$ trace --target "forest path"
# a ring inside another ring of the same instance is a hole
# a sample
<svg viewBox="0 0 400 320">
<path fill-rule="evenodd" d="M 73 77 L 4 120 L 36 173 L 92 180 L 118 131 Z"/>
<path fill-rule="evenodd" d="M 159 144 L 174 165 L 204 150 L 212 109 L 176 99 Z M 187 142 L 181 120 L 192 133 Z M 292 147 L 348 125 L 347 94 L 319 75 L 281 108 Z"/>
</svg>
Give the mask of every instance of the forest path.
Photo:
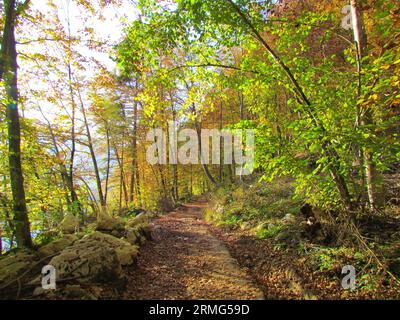
<svg viewBox="0 0 400 320">
<path fill-rule="evenodd" d="M 206 205 L 205 200 L 200 200 L 194 203 L 187 204 L 177 210 L 154 221 L 154 239 L 142 246 L 137 268 L 129 273 L 127 288 L 122 298 L 126 299 L 254 299 L 264 299 L 263 293 L 251 280 L 249 276 L 243 271 L 222 242 L 212 235 L 207 224 L 203 219 L 203 211 Z"/>
</svg>

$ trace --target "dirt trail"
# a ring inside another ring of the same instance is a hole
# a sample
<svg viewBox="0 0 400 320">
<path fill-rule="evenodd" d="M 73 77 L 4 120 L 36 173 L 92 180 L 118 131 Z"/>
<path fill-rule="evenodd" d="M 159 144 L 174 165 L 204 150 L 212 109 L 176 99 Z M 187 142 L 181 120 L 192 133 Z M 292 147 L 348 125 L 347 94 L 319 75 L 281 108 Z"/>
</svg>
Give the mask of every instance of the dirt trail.
<svg viewBox="0 0 400 320">
<path fill-rule="evenodd" d="M 141 254 L 138 261 L 138 267 L 130 273 L 126 291 L 123 297 L 125 299 L 256 299 L 263 299 L 263 293 L 251 280 L 249 276 L 240 268 L 237 262 L 230 254 L 224 244 L 210 233 L 208 226 L 202 218 L 202 212 L 207 202 L 199 201 L 195 203 L 185 205 L 178 210 L 160 218 L 154 222 L 154 240 L 146 243 L 141 249 Z"/>
</svg>

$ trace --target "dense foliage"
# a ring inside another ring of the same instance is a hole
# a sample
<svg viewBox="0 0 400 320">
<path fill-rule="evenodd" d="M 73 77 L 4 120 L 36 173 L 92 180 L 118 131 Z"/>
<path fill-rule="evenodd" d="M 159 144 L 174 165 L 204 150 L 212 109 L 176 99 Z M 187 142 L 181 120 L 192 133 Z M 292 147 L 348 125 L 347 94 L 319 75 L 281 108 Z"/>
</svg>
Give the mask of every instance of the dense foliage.
<svg viewBox="0 0 400 320">
<path fill-rule="evenodd" d="M 374 212 L 389 205 L 382 176 L 397 167 L 400 156 L 399 121 L 400 26 L 398 1 L 376 0 L 350 1 L 360 18 L 359 30 L 363 37 L 357 39 L 355 29 L 341 27 L 346 15 L 342 9 L 349 1 L 295 1 L 191 0 L 167 1 L 141 0 L 137 5 L 138 19 L 126 24 L 123 39 L 110 44 L 95 30 L 96 22 L 105 20 L 108 10 L 119 6 L 121 1 L 109 1 L 98 4 L 86 1 L 59 3 L 51 0 L 45 10 L 28 2 L 7 1 L 0 19 L 4 40 L 7 32 L 5 8 L 14 3 L 17 18 L 14 22 L 19 68 L 18 73 L 22 168 L 26 201 L 32 233 L 39 242 L 68 215 L 78 216 L 82 224 L 103 212 L 123 214 L 139 207 L 167 211 L 196 194 L 200 194 L 219 185 L 244 182 L 255 178 L 269 182 L 280 176 L 290 177 L 294 188 L 294 197 L 326 210 L 340 210 L 348 214 L 367 210 Z M 236 176 L 233 165 L 185 165 L 181 164 L 151 165 L 146 161 L 147 133 L 151 128 L 161 128 L 168 132 L 168 121 L 176 121 L 180 128 L 255 129 L 255 175 L 251 177 Z M 10 159 L 15 152 L 9 149 L 10 123 L 7 112 L 14 106 L 6 75 L 2 81 L 0 121 L 0 206 L 1 235 L 8 247 L 15 245 L 16 194 L 11 192 Z M 109 67 L 99 56 L 111 55 L 118 68 Z M 70 6 L 87 23 L 82 26 L 69 10 Z M 2 67 L 6 66 L 7 53 L 2 50 Z"/>
</svg>

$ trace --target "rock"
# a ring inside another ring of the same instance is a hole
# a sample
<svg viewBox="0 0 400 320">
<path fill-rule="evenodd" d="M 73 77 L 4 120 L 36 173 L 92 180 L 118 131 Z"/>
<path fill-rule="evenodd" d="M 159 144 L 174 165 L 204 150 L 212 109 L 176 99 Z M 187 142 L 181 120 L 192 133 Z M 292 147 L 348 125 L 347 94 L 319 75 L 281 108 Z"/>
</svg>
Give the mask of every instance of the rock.
<svg viewBox="0 0 400 320">
<path fill-rule="evenodd" d="M 275 240 L 279 242 L 282 242 L 290 244 L 297 244 L 300 240 L 300 233 L 297 229 L 289 228 L 285 228 L 282 230 L 276 235 Z"/>
<path fill-rule="evenodd" d="M 97 282 L 114 282 L 122 277 L 122 266 L 130 265 L 136 262 L 138 251 L 138 247 L 130 244 L 128 242 L 97 231 L 81 239 L 76 241 L 71 245 L 67 247 L 57 256 L 51 259 L 48 264 L 53 266 L 56 270 L 56 275 L 57 281 L 64 279 L 73 279 L 80 283 Z M 40 283 L 40 276 L 31 283 L 36 284 Z"/>
<path fill-rule="evenodd" d="M 142 235 L 143 235 L 145 239 L 150 240 L 152 236 L 152 226 L 147 221 L 139 226 L 139 229 Z"/>
<path fill-rule="evenodd" d="M 60 296 L 60 292 L 56 290 L 48 290 L 44 289 L 40 286 L 41 287 L 36 287 L 31 295 L 37 299 L 58 300 L 63 298 Z"/>
<path fill-rule="evenodd" d="M 38 297 L 50 299 L 57 299 L 80 300 L 97 300 L 97 297 L 93 294 L 84 289 L 79 285 L 73 284 L 75 285 L 67 285 L 61 289 L 51 290 L 46 290 L 41 287 L 34 288 L 33 297 Z"/>
<path fill-rule="evenodd" d="M 56 270 L 56 274 L 57 280 L 69 278 L 75 279 L 79 282 L 109 282 L 118 279 L 122 274 L 122 269 L 116 250 L 109 246 L 100 244 L 98 240 L 89 236 L 77 241 L 71 246 L 65 249 L 57 256 L 51 259 L 48 265 L 52 265 Z"/>
<path fill-rule="evenodd" d="M 116 251 L 120 262 L 122 266 L 127 266 L 136 263 L 138 254 L 138 248 L 137 246 L 129 245 L 130 246 L 125 246 L 116 248 Z"/>
<path fill-rule="evenodd" d="M 60 296 L 66 299 L 81 300 L 97 300 L 97 297 L 82 288 L 81 286 L 77 285 L 68 285 L 60 291 Z"/>
<path fill-rule="evenodd" d="M 87 241 L 95 241 L 101 246 L 107 247 L 112 249 L 116 251 L 118 259 L 121 265 L 124 266 L 132 264 L 135 262 L 138 254 L 138 246 L 132 245 L 128 242 L 124 240 L 114 237 L 110 235 L 99 232 L 96 232 L 84 238 Z"/>
<path fill-rule="evenodd" d="M 33 296 L 35 297 L 44 295 L 46 294 L 48 290 L 43 289 L 42 287 L 36 287 L 33 292 Z"/>
<path fill-rule="evenodd" d="M 152 228 L 150 224 L 146 222 L 132 226 L 127 225 L 126 232 L 126 241 L 127 241 L 131 244 L 135 244 L 139 245 L 144 243 L 146 240 L 150 240 L 152 237 L 153 232 Z"/>
<path fill-rule="evenodd" d="M 126 241 L 130 243 L 132 245 L 138 244 L 139 239 L 140 235 L 139 231 L 135 228 L 127 228 L 126 233 Z"/>
<path fill-rule="evenodd" d="M 38 260 L 38 256 L 33 252 L 26 250 L 17 250 L 19 251 L 9 253 L 4 257 L 0 261 L 0 286 L 1 286 L 7 283 L 11 280 L 15 279 L 34 266 L 34 265 Z"/>
<path fill-rule="evenodd" d="M 54 254 L 63 250 L 67 247 L 71 245 L 76 241 L 79 240 L 77 236 L 73 234 L 68 234 L 63 237 L 63 238 L 56 240 L 53 241 L 46 245 L 42 247 L 38 250 L 40 256 L 43 257 L 49 256 Z"/>
<path fill-rule="evenodd" d="M 79 217 L 75 216 L 74 215 L 69 213 L 70 214 L 67 214 L 61 222 L 60 225 L 60 229 L 63 233 L 67 234 L 74 233 L 79 230 Z"/>
<path fill-rule="evenodd" d="M 114 234 L 118 233 L 119 234 L 124 231 L 125 227 L 125 223 L 123 219 L 111 217 L 105 214 L 101 214 L 98 219 L 97 222 L 96 230 L 101 231 L 110 232 L 110 233 L 114 231 Z"/>
<path fill-rule="evenodd" d="M 282 222 L 286 224 L 291 224 L 295 223 L 295 219 L 296 220 L 294 215 L 291 214 L 287 214 L 282 218 Z"/>
</svg>

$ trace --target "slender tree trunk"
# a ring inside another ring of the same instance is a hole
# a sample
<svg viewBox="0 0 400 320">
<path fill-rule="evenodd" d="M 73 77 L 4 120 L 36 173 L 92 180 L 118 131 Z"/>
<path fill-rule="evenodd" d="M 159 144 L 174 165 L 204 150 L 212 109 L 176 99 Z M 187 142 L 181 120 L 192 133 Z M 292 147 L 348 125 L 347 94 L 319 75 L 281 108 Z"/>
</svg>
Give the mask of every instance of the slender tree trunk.
<svg viewBox="0 0 400 320">
<path fill-rule="evenodd" d="M 200 156 L 202 159 L 202 150 L 201 131 L 201 125 L 197 122 L 199 121 L 195 120 L 195 125 L 198 139 L 198 143 Z M 215 186 L 217 185 L 217 183 L 210 171 L 207 164 L 202 162 L 201 160 L 204 172 L 209 181 Z"/>
<path fill-rule="evenodd" d="M 229 181 L 232 183 L 236 182 L 235 181 L 235 178 L 233 174 L 234 169 L 232 168 L 232 164 L 230 164 L 227 166 L 228 170 Z"/>
<path fill-rule="evenodd" d="M 140 207 L 142 203 L 141 194 L 141 182 L 140 178 L 139 165 L 137 160 L 136 164 L 136 168 L 135 170 L 136 180 L 135 178 L 136 184 L 135 182 L 136 189 L 136 193 L 137 205 Z"/>
<path fill-rule="evenodd" d="M 239 108 L 240 116 L 240 120 L 244 120 L 245 116 L 244 118 L 244 96 L 242 92 L 240 92 L 238 93 L 239 99 Z"/>
<path fill-rule="evenodd" d="M 76 149 L 76 134 L 75 129 L 76 123 L 76 106 L 72 86 L 72 82 L 71 67 L 69 64 L 68 66 L 69 84 L 70 90 L 71 106 L 72 110 L 71 119 L 71 151 L 69 165 L 69 188 L 71 191 L 71 197 L 73 205 L 73 209 L 74 213 L 80 213 L 82 212 L 80 204 L 75 190 L 74 181 L 74 164 Z"/>
<path fill-rule="evenodd" d="M 0 224 L 0 258 L 2 255 L 3 250 L 3 246 L 2 237 L 3 237 L 2 228 Z"/>
<path fill-rule="evenodd" d="M 220 155 L 219 174 L 219 182 L 222 183 L 223 181 L 223 177 L 224 159 L 224 147 L 223 138 L 221 135 L 220 140 Z M 221 100 L 220 105 L 219 126 L 219 128 L 220 132 L 222 132 L 223 122 L 223 105 Z"/>
<path fill-rule="evenodd" d="M 192 106 L 192 113 L 196 115 L 194 122 L 195 122 L 195 127 L 197 135 L 198 141 L 198 146 L 201 162 L 203 169 L 204 172 L 209 181 L 215 186 L 218 185 L 216 181 L 213 177 L 206 163 L 203 163 L 202 147 L 201 130 L 201 124 L 199 123 L 197 113 L 194 104 Z"/>
<path fill-rule="evenodd" d="M 72 83 L 72 72 L 71 61 L 72 57 L 71 34 L 70 21 L 68 12 L 67 26 L 68 30 L 68 45 L 70 56 L 67 61 L 68 79 L 68 84 L 70 96 L 72 113 L 71 118 L 71 152 L 69 166 L 69 187 L 71 191 L 72 209 L 73 214 L 79 214 L 83 216 L 83 211 L 75 189 L 74 180 L 74 164 L 76 149 L 76 131 L 75 133 L 76 125 L 76 105 L 74 95 L 74 91 Z"/>
<path fill-rule="evenodd" d="M 135 100 L 134 107 L 134 116 L 132 146 L 132 155 L 131 170 L 130 193 L 130 202 L 134 203 L 135 195 L 135 186 L 138 166 L 137 165 L 137 132 L 138 104 Z M 136 81 L 136 90 L 137 88 L 137 79 Z"/>
<path fill-rule="evenodd" d="M 89 125 L 87 117 L 85 108 L 80 94 L 79 92 L 79 96 L 81 105 L 81 110 L 83 117 L 87 135 L 88 142 L 88 146 L 92 160 L 95 176 L 98 193 L 100 204 L 102 208 L 106 208 L 106 204 L 102 188 L 102 186 L 100 174 L 97 160 L 94 148 L 93 142 Z"/>
<path fill-rule="evenodd" d="M 193 194 L 193 166 L 194 165 L 190 164 L 190 196 L 194 195 Z"/>
<path fill-rule="evenodd" d="M 156 165 L 159 171 L 161 184 L 162 185 L 162 189 L 164 196 L 167 201 L 167 199 L 171 200 L 170 199 L 167 186 L 166 180 L 164 175 L 164 171 L 162 165 Z"/>
<path fill-rule="evenodd" d="M 173 164 L 171 165 L 172 169 L 172 171 L 173 187 L 172 185 L 173 191 L 173 195 L 174 201 L 176 204 L 179 200 L 179 195 L 178 176 L 178 166 L 177 164 Z M 174 106 L 172 106 L 172 119 L 175 125 L 176 121 L 176 112 L 174 108 Z M 175 153 L 176 153 L 176 150 L 171 151 Z M 177 158 L 177 155 L 174 155 L 175 158 Z M 172 102 L 172 97 L 170 94 L 171 100 Z M 169 137 L 169 133 L 167 136 Z"/>
<path fill-rule="evenodd" d="M 106 132 L 107 148 L 107 163 L 106 174 L 105 187 L 105 191 L 104 200 L 105 204 L 107 204 L 108 192 L 109 181 L 110 173 L 111 154 L 110 136 L 110 132 L 107 121 L 105 124 L 106 128 Z"/>
<path fill-rule="evenodd" d="M 127 135 L 126 128 L 127 128 L 127 124 L 126 113 L 124 107 L 122 107 L 122 111 L 123 119 L 124 126 L 122 134 L 122 139 L 121 156 L 119 164 L 121 172 L 121 179 L 122 179 L 124 195 L 125 207 L 127 207 L 129 202 L 129 198 L 128 187 L 126 182 L 125 171 L 125 139 Z M 117 153 L 117 147 L 118 146 L 114 145 L 114 149 L 115 149 Z M 117 155 L 117 159 L 118 157 L 118 153 Z"/>
<path fill-rule="evenodd" d="M 354 38 L 357 50 L 358 93 L 357 101 L 361 98 L 362 78 L 362 60 L 365 56 L 365 52 L 367 44 L 367 40 L 363 18 L 360 6 L 361 0 L 351 0 L 352 19 Z M 361 165 L 365 165 L 365 173 L 369 205 L 372 211 L 376 209 L 375 180 L 375 165 L 373 162 L 373 153 L 366 148 L 362 148 L 360 152 Z M 360 108 L 357 102 L 357 119 L 356 121 L 357 125 L 368 125 L 373 123 L 371 113 L 369 109 L 366 109 L 363 113 Z M 363 172 L 361 177 L 364 177 Z"/>
<path fill-rule="evenodd" d="M 18 247 L 23 247 L 32 248 L 33 246 L 30 230 L 30 225 L 25 195 L 24 182 L 21 159 L 21 133 L 18 108 L 18 96 L 19 96 L 17 83 L 18 75 L 17 54 L 15 36 L 15 26 L 17 17 L 16 12 L 16 0 L 6 0 L 4 4 L 5 12 L 5 21 L 1 51 L 1 68 L 0 75 L 4 80 L 7 98 L 6 118 L 8 130 L 9 156 L 9 163 L 11 187 L 13 199 L 13 204 L 15 233 Z"/>
<path fill-rule="evenodd" d="M 127 185 L 125 180 L 124 161 L 124 149 L 123 151 L 124 146 L 122 146 L 121 156 L 119 156 L 119 153 L 116 145 L 114 143 L 114 151 L 116 155 L 117 160 L 120 171 L 120 193 L 121 203 L 122 201 L 122 191 L 123 191 L 125 206 L 129 205 L 128 204 L 129 198 Z"/>
</svg>

